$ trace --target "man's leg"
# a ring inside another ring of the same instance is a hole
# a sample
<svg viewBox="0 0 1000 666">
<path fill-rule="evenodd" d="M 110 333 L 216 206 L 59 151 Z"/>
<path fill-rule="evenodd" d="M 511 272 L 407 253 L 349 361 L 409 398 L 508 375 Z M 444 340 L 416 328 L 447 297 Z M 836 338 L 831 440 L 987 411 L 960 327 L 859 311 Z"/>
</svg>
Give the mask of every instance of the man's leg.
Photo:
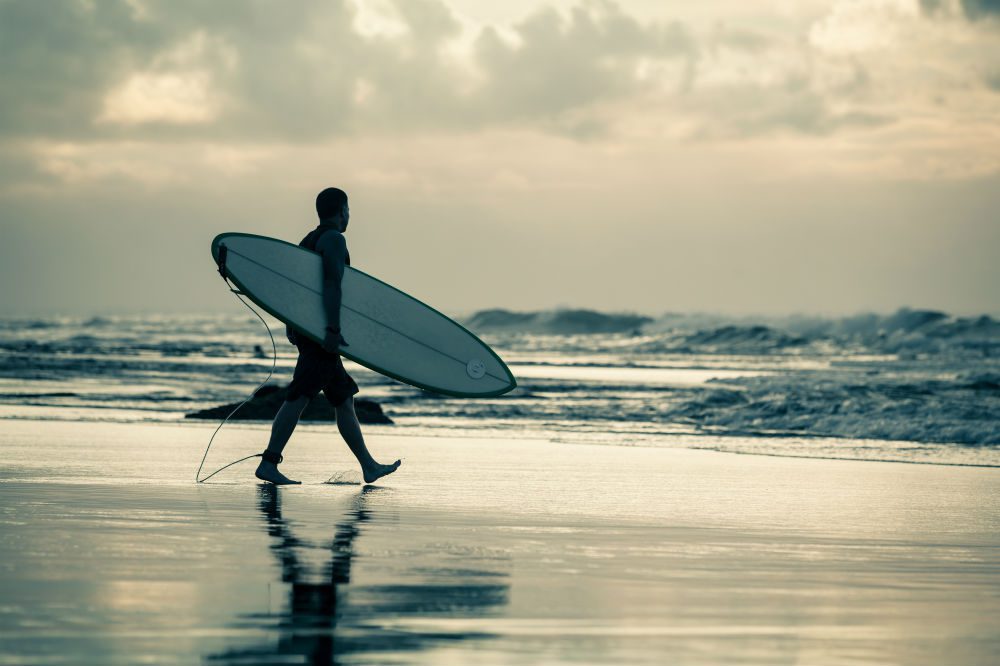
<svg viewBox="0 0 1000 666">
<path fill-rule="evenodd" d="M 257 478 L 280 485 L 301 483 L 287 478 L 277 469 L 277 465 L 281 460 L 282 452 L 297 424 L 300 416 L 309 401 L 309 397 L 301 396 L 296 399 L 284 402 L 280 408 L 273 422 L 270 440 L 263 458 L 256 471 Z"/>
<path fill-rule="evenodd" d="M 371 483 L 378 479 L 395 471 L 401 464 L 401 460 L 397 460 L 392 464 L 386 465 L 376 462 L 367 449 L 355 411 L 353 397 L 349 397 L 335 407 L 338 428 L 343 438 L 361 465 L 365 482 Z"/>
</svg>

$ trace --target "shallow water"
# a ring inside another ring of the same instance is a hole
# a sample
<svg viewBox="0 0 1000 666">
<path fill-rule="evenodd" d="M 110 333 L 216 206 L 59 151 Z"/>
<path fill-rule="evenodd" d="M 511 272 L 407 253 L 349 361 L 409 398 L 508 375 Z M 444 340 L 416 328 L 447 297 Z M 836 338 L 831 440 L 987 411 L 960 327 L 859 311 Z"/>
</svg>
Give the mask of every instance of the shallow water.
<svg viewBox="0 0 1000 666">
<path fill-rule="evenodd" d="M 496 399 L 462 400 L 431 395 L 348 363 L 365 397 L 377 400 L 391 418 L 404 425 L 459 434 L 471 428 L 500 428 L 527 436 L 539 431 L 571 441 L 582 433 L 597 434 L 586 441 L 612 446 L 705 444 L 702 438 L 720 438 L 708 447 L 745 453 L 988 465 L 1000 465 L 1000 323 L 990 318 L 956 318 L 937 313 L 901 311 L 895 315 L 821 320 L 792 319 L 764 324 L 733 319 L 670 315 L 631 332 L 554 335 L 504 327 L 504 316 L 494 313 L 489 320 L 500 328 L 484 335 L 510 365 L 520 383 L 516 391 Z M 241 399 L 264 379 L 271 366 L 271 346 L 265 330 L 253 316 L 172 316 L 0 320 L 0 419 L 178 422 L 188 413 Z M 287 383 L 295 357 L 277 325 L 277 368 L 272 383 Z M 580 324 L 574 318 L 561 323 L 559 313 L 551 313 L 533 325 Z M 678 432 L 694 436 L 678 441 Z"/>
<path fill-rule="evenodd" d="M 539 439 L 428 436 L 386 429 L 369 434 L 369 445 L 378 457 L 403 456 L 403 468 L 376 487 L 361 487 L 349 453 L 328 427 L 304 427 L 294 435 L 283 469 L 307 485 L 278 489 L 253 482 L 251 462 L 223 472 L 216 483 L 194 485 L 193 472 L 210 429 L 206 426 L 10 421 L 0 431 L 5 464 L 0 473 L 0 663 L 526 663 L 730 663 L 981 664 L 996 661 L 1000 640 L 994 620 L 1000 601 L 1000 470 L 746 456 L 685 449 L 593 446 Z M 243 425 L 225 432 L 209 463 L 220 464 L 261 447 L 267 429 Z"/>
</svg>

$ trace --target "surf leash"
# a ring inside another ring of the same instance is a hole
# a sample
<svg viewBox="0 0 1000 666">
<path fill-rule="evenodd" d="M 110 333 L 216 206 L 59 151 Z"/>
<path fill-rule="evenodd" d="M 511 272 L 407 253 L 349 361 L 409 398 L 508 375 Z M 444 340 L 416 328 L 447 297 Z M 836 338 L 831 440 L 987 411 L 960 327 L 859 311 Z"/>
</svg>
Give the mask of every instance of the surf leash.
<svg viewBox="0 0 1000 666">
<path fill-rule="evenodd" d="M 244 293 L 233 287 L 229 280 L 226 270 L 227 247 L 220 244 L 218 262 L 219 272 L 231 292 L 261 321 L 268 333 L 272 347 L 272 365 L 266 378 L 238 405 L 222 420 L 210 438 L 196 473 L 196 483 L 203 483 L 224 470 L 230 467 L 250 459 L 262 457 L 262 454 L 254 454 L 229 463 L 201 479 L 201 472 L 215 438 L 224 425 L 267 384 L 272 377 L 276 368 L 276 346 L 272 331 L 260 313 L 242 298 Z"/>
</svg>

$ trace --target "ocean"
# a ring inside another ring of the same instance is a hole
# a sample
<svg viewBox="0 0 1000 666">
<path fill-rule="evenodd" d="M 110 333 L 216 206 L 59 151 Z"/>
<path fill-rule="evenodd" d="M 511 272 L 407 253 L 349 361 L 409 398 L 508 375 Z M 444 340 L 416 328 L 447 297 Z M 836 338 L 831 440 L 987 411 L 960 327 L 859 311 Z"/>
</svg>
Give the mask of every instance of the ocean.
<svg viewBox="0 0 1000 666">
<path fill-rule="evenodd" d="M 0 322 L 0 589 L 0 663 L 189 664 L 349 663 L 354 664 L 709 664 L 724 663 L 981 664 L 997 662 L 1000 531 L 997 326 L 993 319 L 914 311 L 840 319 L 772 319 L 671 315 L 648 317 L 562 310 L 536 313 L 482 312 L 463 319 L 507 360 L 520 385 L 508 396 L 472 400 L 436 396 L 349 364 L 364 397 L 377 401 L 394 424 L 364 425 L 365 442 L 377 460 L 403 459 L 400 470 L 367 486 L 334 424 L 309 422 L 294 432 L 281 469 L 303 485 L 277 487 L 256 481 L 249 460 L 199 484 L 194 473 L 217 422 L 188 419 L 190 413 L 241 400 L 267 377 L 272 361 L 269 335 L 254 315 L 12 319 Z M 219 431 L 204 472 L 263 450 L 268 422 L 238 422 Z M 288 382 L 295 352 L 275 325 L 278 359 L 273 384 Z"/>
<path fill-rule="evenodd" d="M 395 425 L 382 427 L 420 435 L 529 438 L 589 445 L 699 448 L 748 454 L 855 459 L 959 465 L 1000 466 L 1000 322 L 988 316 L 960 317 L 932 311 L 912 310 L 838 318 L 804 317 L 731 317 L 697 314 L 668 314 L 657 317 L 566 309 L 527 313 L 491 309 L 460 319 L 498 351 L 520 382 L 512 394 L 490 399 L 457 399 L 426 393 L 348 362 L 364 397 L 377 401 Z M 212 406 L 240 401 L 265 378 L 272 365 L 272 344 L 262 323 L 248 312 L 235 314 L 20 318 L 0 319 L 0 419 L 24 419 L 119 422 L 179 422 L 188 414 Z M 296 355 L 278 322 L 268 318 L 277 347 L 277 366 L 271 384 L 288 382 Z"/>
</svg>

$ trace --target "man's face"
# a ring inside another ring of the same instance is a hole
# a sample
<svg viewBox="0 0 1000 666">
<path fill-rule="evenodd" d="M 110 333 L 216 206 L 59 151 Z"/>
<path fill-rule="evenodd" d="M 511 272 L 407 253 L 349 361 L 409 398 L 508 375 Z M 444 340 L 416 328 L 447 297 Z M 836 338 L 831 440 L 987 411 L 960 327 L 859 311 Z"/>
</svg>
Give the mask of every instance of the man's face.
<svg viewBox="0 0 1000 666">
<path fill-rule="evenodd" d="M 342 209 L 342 213 L 341 232 L 345 231 L 348 225 L 350 214 L 349 205 L 345 203 Z"/>
</svg>

